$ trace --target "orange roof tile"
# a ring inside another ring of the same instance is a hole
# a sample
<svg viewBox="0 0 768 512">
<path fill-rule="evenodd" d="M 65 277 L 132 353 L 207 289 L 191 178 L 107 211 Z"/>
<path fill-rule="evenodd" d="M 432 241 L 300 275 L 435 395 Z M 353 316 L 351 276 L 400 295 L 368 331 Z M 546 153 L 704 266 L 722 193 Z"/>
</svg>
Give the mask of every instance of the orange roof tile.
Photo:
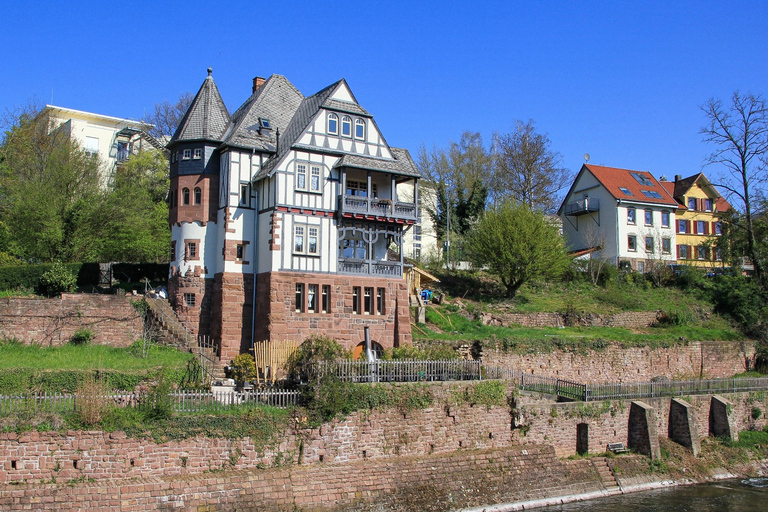
<svg viewBox="0 0 768 512">
<path fill-rule="evenodd" d="M 677 207 L 677 203 L 667 189 L 656 180 L 651 173 L 644 171 L 638 171 L 600 166 L 589 164 L 583 164 L 616 199 L 672 206 Z M 629 193 L 625 193 L 622 189 L 626 189 Z M 652 197 L 656 195 L 660 197 Z"/>
</svg>

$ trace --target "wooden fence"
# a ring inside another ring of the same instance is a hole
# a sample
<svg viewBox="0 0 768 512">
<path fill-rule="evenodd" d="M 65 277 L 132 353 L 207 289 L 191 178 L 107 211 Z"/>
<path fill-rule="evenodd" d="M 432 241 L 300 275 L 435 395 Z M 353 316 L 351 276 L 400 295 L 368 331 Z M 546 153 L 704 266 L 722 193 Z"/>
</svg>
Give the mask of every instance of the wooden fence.
<svg viewBox="0 0 768 512">
<path fill-rule="evenodd" d="M 269 383 L 275 383 L 277 379 L 282 378 L 282 369 L 289 358 L 300 346 L 299 342 L 288 340 L 277 343 L 265 340 L 263 341 L 255 342 L 252 349 L 257 370 L 256 384 Z"/>
</svg>

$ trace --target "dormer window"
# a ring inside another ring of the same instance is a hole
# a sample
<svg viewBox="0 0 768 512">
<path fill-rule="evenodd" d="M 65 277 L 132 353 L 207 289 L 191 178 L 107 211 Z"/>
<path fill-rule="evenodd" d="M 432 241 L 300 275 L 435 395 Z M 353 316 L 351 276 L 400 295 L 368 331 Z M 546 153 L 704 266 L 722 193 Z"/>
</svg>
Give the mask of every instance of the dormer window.
<svg viewBox="0 0 768 512">
<path fill-rule="evenodd" d="M 201 159 L 202 157 L 202 149 L 200 148 L 196 148 L 195 150 L 194 148 L 193 159 Z"/>
<path fill-rule="evenodd" d="M 191 157 L 191 150 L 189 149 L 184 149 L 182 159 L 185 160 L 189 160 Z"/>
<path fill-rule="evenodd" d="M 260 117 L 259 120 L 259 124 L 260 130 L 271 130 L 272 128 L 269 119 Z"/>
<path fill-rule="evenodd" d="M 355 124 L 355 138 L 363 140 L 365 137 L 365 125 L 364 121 L 360 119 L 356 119 Z"/>
<path fill-rule="evenodd" d="M 351 129 L 351 118 L 347 116 L 343 116 L 342 118 L 341 125 L 341 135 L 346 137 L 350 137 L 352 136 Z"/>
<path fill-rule="evenodd" d="M 335 114 L 331 113 L 328 117 L 328 133 L 331 134 L 337 135 L 338 133 L 338 116 Z"/>
</svg>

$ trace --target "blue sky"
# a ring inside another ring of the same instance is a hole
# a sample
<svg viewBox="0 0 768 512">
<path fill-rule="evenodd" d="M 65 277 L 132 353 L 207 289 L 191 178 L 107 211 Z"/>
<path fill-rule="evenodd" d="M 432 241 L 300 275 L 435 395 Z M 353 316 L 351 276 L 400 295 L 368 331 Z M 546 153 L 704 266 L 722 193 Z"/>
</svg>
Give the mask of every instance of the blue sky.
<svg viewBox="0 0 768 512">
<path fill-rule="evenodd" d="M 249 97 L 252 77 L 283 74 L 307 96 L 344 77 L 360 103 L 372 113 L 390 145 L 408 148 L 415 157 L 419 146 L 445 146 L 466 131 L 478 131 L 489 144 L 493 132 L 511 132 L 515 119 L 533 119 L 541 132 L 546 132 L 568 168 L 576 172 L 589 152 L 592 163 L 650 171 L 657 176 L 698 173 L 709 150 L 698 133 L 705 121 L 699 106 L 712 97 L 728 98 L 734 90 L 768 94 L 768 2 L 621 2 L 517 2 L 359 1 L 199 2 L 18 2 L 0 1 L 0 45 L 5 78 L 0 84 L 0 112 L 35 101 L 120 117 L 140 118 L 158 102 L 177 99 L 183 91 L 197 92 L 209 66 L 230 112 Z"/>
</svg>

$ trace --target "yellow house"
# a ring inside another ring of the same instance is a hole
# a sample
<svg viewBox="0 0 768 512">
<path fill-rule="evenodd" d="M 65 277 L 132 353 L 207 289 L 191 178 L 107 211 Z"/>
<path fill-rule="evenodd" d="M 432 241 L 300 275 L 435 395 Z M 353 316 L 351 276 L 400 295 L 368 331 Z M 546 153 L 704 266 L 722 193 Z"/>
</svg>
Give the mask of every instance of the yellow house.
<svg viewBox="0 0 768 512">
<path fill-rule="evenodd" d="M 730 209 L 729 203 L 724 199 L 702 172 L 683 179 L 680 175 L 675 176 L 675 182 L 661 180 L 662 184 L 678 203 L 676 214 L 676 228 L 677 264 L 709 268 L 723 266 L 720 251 L 713 240 L 722 233 L 720 215 Z"/>
</svg>

